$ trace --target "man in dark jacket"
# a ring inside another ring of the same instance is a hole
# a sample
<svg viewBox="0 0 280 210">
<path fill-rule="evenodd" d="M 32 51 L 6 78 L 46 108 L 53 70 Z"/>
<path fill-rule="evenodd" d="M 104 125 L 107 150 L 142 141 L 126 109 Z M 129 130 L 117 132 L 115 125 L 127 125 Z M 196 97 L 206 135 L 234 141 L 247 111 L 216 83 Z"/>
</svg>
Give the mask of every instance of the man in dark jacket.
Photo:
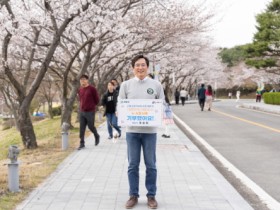
<svg viewBox="0 0 280 210">
<path fill-rule="evenodd" d="M 205 98 L 206 98 L 205 94 L 206 88 L 205 90 L 204 84 L 201 84 L 201 86 L 198 91 L 197 95 L 198 95 L 199 104 L 201 109 L 201 111 L 203 111 L 205 103 Z"/>
<path fill-rule="evenodd" d="M 78 89 L 78 93 L 80 104 L 80 145 L 78 149 L 79 150 L 85 148 L 85 142 L 84 140 L 86 125 L 94 135 L 95 139 L 95 145 L 97 146 L 99 143 L 100 137 L 94 125 L 95 117 L 95 110 L 96 106 L 99 102 L 99 97 L 97 91 L 93 86 L 89 84 L 88 77 L 87 75 L 82 75 L 80 78 L 80 84 L 81 86 L 79 90 Z"/>
</svg>

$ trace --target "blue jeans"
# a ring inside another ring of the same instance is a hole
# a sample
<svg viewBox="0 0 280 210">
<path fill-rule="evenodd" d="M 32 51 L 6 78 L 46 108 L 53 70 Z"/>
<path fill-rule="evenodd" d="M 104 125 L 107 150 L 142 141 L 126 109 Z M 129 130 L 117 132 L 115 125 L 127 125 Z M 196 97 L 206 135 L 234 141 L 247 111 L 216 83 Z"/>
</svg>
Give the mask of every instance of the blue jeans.
<svg viewBox="0 0 280 210">
<path fill-rule="evenodd" d="M 146 167 L 146 176 L 145 185 L 148 192 L 146 196 L 155 196 L 157 188 L 156 183 L 157 178 L 156 157 L 156 145 L 157 137 L 156 133 L 126 133 L 127 146 L 128 160 L 128 172 L 129 188 L 130 186 L 129 193 L 130 196 L 135 196 L 139 197 L 139 167 L 141 155 L 141 147 L 143 148 L 143 152 L 144 160 Z"/>
<path fill-rule="evenodd" d="M 121 131 L 119 126 L 117 124 L 117 118 L 115 113 L 106 113 L 107 122 L 107 126 L 110 138 L 111 137 L 113 137 L 113 130 L 111 126 L 112 126 L 118 131 L 119 135 L 121 135 Z"/>
</svg>

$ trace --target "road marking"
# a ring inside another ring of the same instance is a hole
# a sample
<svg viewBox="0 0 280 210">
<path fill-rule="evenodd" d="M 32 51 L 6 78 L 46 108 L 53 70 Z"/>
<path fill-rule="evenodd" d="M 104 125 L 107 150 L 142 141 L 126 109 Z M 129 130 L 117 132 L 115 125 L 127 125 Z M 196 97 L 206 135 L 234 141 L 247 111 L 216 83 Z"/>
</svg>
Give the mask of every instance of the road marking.
<svg viewBox="0 0 280 210">
<path fill-rule="evenodd" d="M 257 110 L 245 107 L 237 106 L 237 108 L 241 109 L 245 109 L 251 111 L 260 113 L 269 115 L 274 116 L 275 116 L 279 117 L 280 115 L 278 114 L 276 114 L 264 111 L 260 110 Z"/>
<path fill-rule="evenodd" d="M 269 209 L 274 210 L 279 210 L 280 208 L 280 203 L 272 197 L 258 185 L 248 177 L 231 163 L 224 157 L 213 147 L 209 144 L 200 136 L 193 130 L 183 121 L 176 115 L 173 112 L 173 116 L 176 121 L 180 124 L 198 141 L 215 157 L 221 162 L 223 166 L 233 173 L 243 184 L 249 188 L 259 197 L 261 201 L 266 204 Z"/>
<path fill-rule="evenodd" d="M 212 111 L 229 117 L 235 119 L 251 124 L 257 126 L 270 130 L 275 132 L 280 133 L 280 130 L 278 129 L 273 128 L 262 124 L 258 123 L 248 120 L 234 116 L 226 113 L 215 110 Z"/>
</svg>

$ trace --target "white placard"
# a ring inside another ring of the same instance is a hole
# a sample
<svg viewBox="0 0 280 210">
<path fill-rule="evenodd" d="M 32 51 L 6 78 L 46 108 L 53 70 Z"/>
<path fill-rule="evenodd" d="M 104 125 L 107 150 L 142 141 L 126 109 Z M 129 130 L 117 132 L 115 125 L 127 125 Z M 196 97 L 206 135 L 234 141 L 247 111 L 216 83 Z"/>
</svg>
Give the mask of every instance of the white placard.
<svg viewBox="0 0 280 210">
<path fill-rule="evenodd" d="M 162 125 L 162 115 L 163 107 L 162 109 L 163 101 L 160 99 L 123 99 L 119 101 L 118 102 L 118 125 L 121 126 L 149 126 L 147 127 L 153 126 L 153 127 Z"/>
</svg>

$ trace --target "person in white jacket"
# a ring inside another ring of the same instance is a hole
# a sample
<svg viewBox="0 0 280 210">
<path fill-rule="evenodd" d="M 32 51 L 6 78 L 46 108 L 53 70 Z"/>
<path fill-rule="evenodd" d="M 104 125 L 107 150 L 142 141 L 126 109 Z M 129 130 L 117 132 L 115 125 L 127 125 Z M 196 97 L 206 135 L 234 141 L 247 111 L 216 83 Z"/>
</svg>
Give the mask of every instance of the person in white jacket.
<svg viewBox="0 0 280 210">
<path fill-rule="evenodd" d="M 239 89 L 236 93 L 236 102 L 238 102 L 240 98 L 240 93 Z"/>
<path fill-rule="evenodd" d="M 180 92 L 180 97 L 183 107 L 185 103 L 185 102 L 188 92 L 183 88 L 182 89 Z"/>
</svg>

